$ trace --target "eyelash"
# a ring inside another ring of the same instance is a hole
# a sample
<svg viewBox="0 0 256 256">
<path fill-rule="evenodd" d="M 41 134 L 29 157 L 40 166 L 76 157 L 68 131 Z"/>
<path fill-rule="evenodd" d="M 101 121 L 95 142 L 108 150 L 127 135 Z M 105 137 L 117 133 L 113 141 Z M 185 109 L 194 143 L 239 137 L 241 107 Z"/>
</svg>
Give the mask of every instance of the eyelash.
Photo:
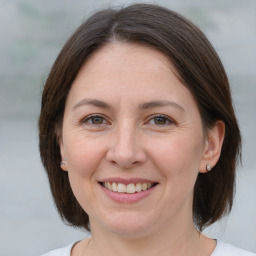
<svg viewBox="0 0 256 256">
<path fill-rule="evenodd" d="M 101 115 L 97 114 L 92 114 L 94 115 L 90 115 L 82 119 L 81 122 L 82 123 L 84 124 L 87 123 L 90 125 L 97 126 L 106 124 L 107 123 L 96 124 L 90 123 L 88 122 L 93 120 L 93 118 L 99 118 L 106 122 L 105 118 Z"/>
<path fill-rule="evenodd" d="M 86 117 L 81 120 L 81 123 L 86 124 L 88 124 L 94 126 L 98 126 L 107 124 L 107 122 L 104 117 L 104 116 L 98 114 L 94 114 Z M 166 116 L 164 115 L 156 114 L 152 116 L 151 116 L 147 123 L 150 123 L 150 121 L 155 120 L 157 119 L 155 118 L 161 118 L 163 119 L 165 123 L 163 124 L 158 124 L 154 123 L 153 125 L 155 125 L 159 127 L 167 126 L 168 125 L 175 124 L 175 122 L 173 120 Z M 92 122 L 93 118 L 99 118 L 101 119 L 103 123 L 97 124 L 93 124 Z"/>
<path fill-rule="evenodd" d="M 148 122 L 148 123 L 152 120 L 156 119 L 157 118 L 161 118 L 166 122 L 168 123 L 160 124 L 156 124 L 156 123 L 153 125 L 160 126 L 165 126 L 170 125 L 175 123 L 174 121 L 167 116 L 158 114 L 154 114 L 156 115 L 151 116 Z"/>
</svg>

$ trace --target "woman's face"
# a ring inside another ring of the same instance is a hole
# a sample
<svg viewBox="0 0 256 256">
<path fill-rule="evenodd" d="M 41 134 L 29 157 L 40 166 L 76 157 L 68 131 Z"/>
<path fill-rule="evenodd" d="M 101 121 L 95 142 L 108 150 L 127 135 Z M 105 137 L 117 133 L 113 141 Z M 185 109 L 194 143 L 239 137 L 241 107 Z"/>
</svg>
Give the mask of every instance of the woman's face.
<svg viewBox="0 0 256 256">
<path fill-rule="evenodd" d="M 175 70 L 164 55 L 156 50 L 135 44 L 121 43 L 114 42 L 105 46 L 92 55 L 88 61 L 83 65 L 72 86 L 67 99 L 64 116 L 61 146 L 61 155 L 67 162 L 66 166 L 61 167 L 68 173 L 72 189 L 77 200 L 89 216 L 92 230 L 97 229 L 108 231 L 124 236 L 138 236 L 168 227 L 168 225 L 177 225 L 192 219 L 192 211 L 193 189 L 200 168 L 205 165 L 204 158 L 206 143 L 202 127 L 201 118 L 196 104 L 189 90 L 175 76 Z"/>
</svg>

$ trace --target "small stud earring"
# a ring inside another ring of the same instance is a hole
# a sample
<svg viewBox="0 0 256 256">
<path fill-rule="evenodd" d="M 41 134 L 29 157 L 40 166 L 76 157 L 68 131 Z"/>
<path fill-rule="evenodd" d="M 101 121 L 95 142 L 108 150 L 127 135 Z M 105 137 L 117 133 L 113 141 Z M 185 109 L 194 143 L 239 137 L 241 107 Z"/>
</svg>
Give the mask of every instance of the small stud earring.
<svg viewBox="0 0 256 256">
<path fill-rule="evenodd" d="M 66 165 L 65 164 L 65 162 L 63 161 L 59 164 L 62 166 Z"/>
<path fill-rule="evenodd" d="M 212 168 L 211 165 L 207 164 L 206 167 L 206 171 L 209 171 L 207 172 L 211 171 Z"/>
</svg>

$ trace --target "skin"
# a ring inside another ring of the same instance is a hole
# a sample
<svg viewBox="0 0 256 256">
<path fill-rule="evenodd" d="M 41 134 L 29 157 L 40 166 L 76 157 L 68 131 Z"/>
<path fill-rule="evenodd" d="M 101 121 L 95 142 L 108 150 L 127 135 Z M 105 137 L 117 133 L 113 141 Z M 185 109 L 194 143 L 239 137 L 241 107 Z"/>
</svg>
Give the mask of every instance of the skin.
<svg viewBox="0 0 256 256">
<path fill-rule="evenodd" d="M 61 155 L 66 164 L 61 168 L 68 173 L 73 192 L 79 203 L 89 216 L 92 233 L 91 241 L 83 240 L 72 249 L 72 256 L 87 255 L 198 255 L 210 255 L 215 246 L 215 241 L 200 235 L 193 225 L 192 206 L 194 185 L 199 172 L 206 172 L 205 167 L 208 163 L 214 167 L 219 157 L 224 135 L 224 124 L 220 121 L 205 135 L 199 110 L 191 93 L 176 76 L 177 72 L 165 55 L 154 49 L 136 44 L 113 42 L 104 46 L 91 56 L 82 67 L 73 83 L 66 102 L 63 125 L 62 136 L 60 143 Z M 149 196 L 135 203 L 118 203 L 109 198 L 102 189 L 98 182 L 111 177 L 150 179 L 158 184 Z M 165 104 L 144 104 L 160 101 Z M 97 114 L 98 117 L 90 118 L 91 114 Z"/>
</svg>

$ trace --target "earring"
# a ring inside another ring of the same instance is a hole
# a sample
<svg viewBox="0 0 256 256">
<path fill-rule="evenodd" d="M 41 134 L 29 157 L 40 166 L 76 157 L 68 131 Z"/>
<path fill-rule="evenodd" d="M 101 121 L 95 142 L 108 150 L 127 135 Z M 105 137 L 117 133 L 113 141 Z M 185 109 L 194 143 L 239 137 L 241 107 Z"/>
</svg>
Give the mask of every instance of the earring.
<svg viewBox="0 0 256 256">
<path fill-rule="evenodd" d="M 207 172 L 211 171 L 212 168 L 211 165 L 207 164 L 206 167 L 206 171 L 209 171 Z"/>
<path fill-rule="evenodd" d="M 66 165 L 65 164 L 65 162 L 63 161 L 59 164 L 62 166 Z"/>
</svg>

